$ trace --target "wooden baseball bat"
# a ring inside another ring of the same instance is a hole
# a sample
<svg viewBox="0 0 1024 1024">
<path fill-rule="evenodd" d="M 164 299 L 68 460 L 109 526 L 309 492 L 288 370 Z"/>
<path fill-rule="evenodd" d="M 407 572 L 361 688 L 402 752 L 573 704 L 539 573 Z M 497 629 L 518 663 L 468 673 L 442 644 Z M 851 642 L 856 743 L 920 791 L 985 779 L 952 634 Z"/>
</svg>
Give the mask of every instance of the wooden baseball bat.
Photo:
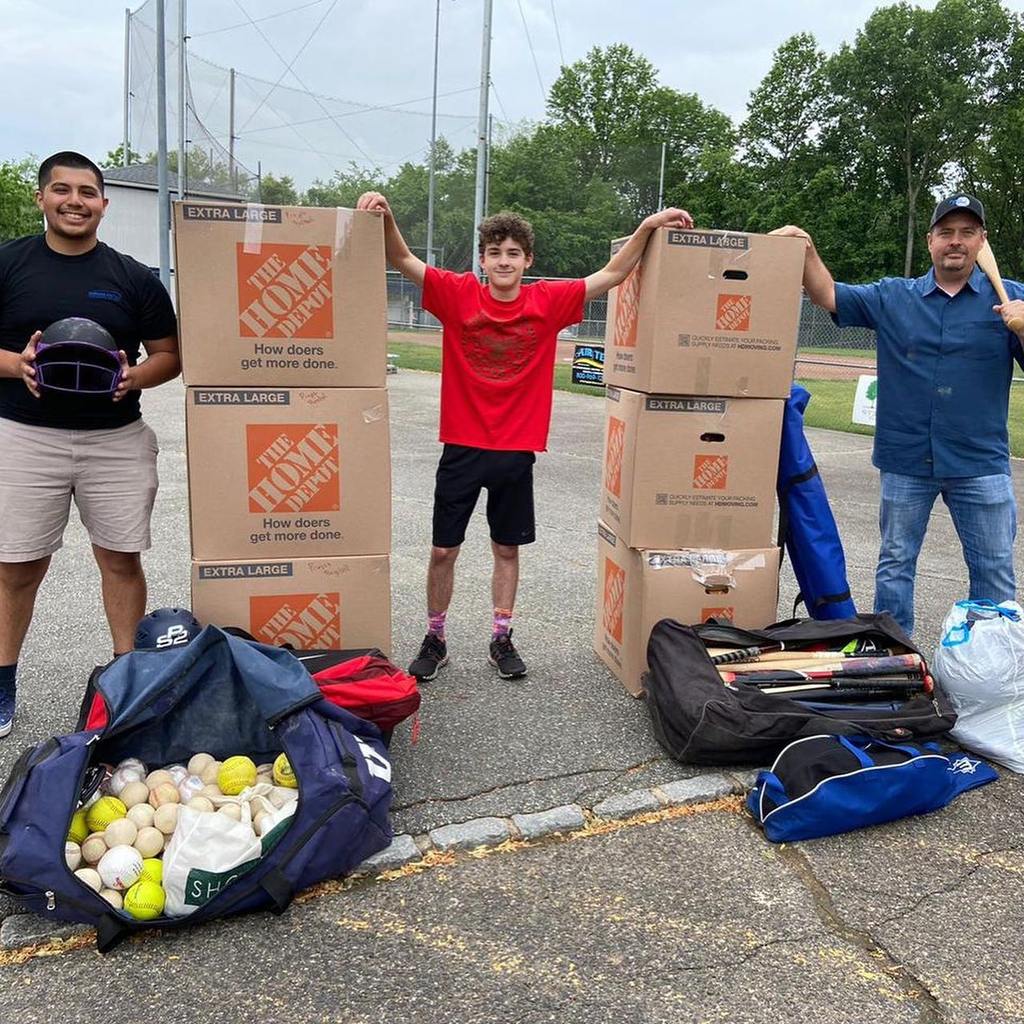
<svg viewBox="0 0 1024 1024">
<path fill-rule="evenodd" d="M 844 663 L 835 663 L 806 669 L 783 669 L 776 664 L 770 669 L 759 669 L 757 665 L 733 665 L 731 671 L 718 667 L 719 675 L 727 682 L 764 679 L 771 680 L 829 679 L 842 676 L 873 676 L 896 673 L 924 674 L 924 661 L 918 653 L 886 657 L 849 659 Z"/>
<path fill-rule="evenodd" d="M 995 256 L 987 240 L 982 245 L 977 256 L 977 264 L 988 277 L 1002 304 L 1006 304 L 1010 301 L 1003 282 Z M 1010 330 L 1018 334 L 1024 330 L 1024 319 L 1015 316 L 1009 321 L 1008 326 Z"/>
<path fill-rule="evenodd" d="M 805 651 L 794 650 L 772 652 L 740 658 L 725 659 L 720 656 L 711 656 L 714 665 L 732 665 L 737 666 L 763 664 L 767 667 L 811 667 L 825 663 L 844 663 L 848 660 L 865 656 L 863 655 L 846 654 L 838 651 Z M 899 652 L 888 649 L 880 649 L 870 656 L 891 656 Z"/>
</svg>

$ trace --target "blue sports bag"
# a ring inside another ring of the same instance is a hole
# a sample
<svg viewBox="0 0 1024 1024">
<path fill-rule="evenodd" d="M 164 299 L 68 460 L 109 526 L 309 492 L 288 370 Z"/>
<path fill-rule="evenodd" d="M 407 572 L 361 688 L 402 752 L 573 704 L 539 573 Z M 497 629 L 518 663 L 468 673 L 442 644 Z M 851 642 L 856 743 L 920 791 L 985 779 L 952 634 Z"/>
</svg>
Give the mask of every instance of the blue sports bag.
<svg viewBox="0 0 1024 1024">
<path fill-rule="evenodd" d="M 746 805 L 771 842 L 786 842 L 827 836 L 937 810 L 963 792 L 995 780 L 998 774 L 986 763 L 961 752 L 941 753 L 936 743 L 891 743 L 860 736 L 819 735 L 796 740 L 783 749 L 769 770 L 760 772 Z"/>
</svg>

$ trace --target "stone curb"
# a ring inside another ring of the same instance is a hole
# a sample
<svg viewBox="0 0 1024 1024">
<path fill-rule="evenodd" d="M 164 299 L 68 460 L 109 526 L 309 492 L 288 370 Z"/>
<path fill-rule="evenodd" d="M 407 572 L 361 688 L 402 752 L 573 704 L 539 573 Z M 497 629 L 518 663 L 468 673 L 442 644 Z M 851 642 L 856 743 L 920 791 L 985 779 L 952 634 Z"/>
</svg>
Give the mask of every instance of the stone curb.
<svg viewBox="0 0 1024 1024">
<path fill-rule="evenodd" d="M 355 872 L 374 875 L 417 861 L 432 850 L 446 851 L 498 845 L 511 838 L 532 840 L 585 827 L 587 814 L 581 805 L 569 804 L 538 812 L 513 814 L 510 819 L 484 817 L 439 827 L 422 836 L 396 835 L 389 846 L 358 866 Z M 609 797 L 593 806 L 590 811 L 596 817 L 607 820 L 625 818 L 671 806 L 712 801 L 748 789 L 746 774 L 733 775 L 715 774 L 701 775 Z M 0 948 L 14 949 L 87 931 L 87 927 L 50 919 L 37 914 L 17 912 L 6 917 L 0 924 Z"/>
</svg>

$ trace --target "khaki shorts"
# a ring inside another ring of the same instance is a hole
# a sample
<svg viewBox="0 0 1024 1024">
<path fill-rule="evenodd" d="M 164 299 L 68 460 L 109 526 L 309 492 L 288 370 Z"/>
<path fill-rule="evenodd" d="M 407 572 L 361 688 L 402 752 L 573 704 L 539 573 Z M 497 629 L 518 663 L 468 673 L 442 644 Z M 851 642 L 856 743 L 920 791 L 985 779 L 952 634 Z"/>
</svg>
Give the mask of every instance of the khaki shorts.
<svg viewBox="0 0 1024 1024">
<path fill-rule="evenodd" d="M 103 430 L 71 430 L 34 426 L 0 418 L 0 562 L 22 562 L 40 559 L 60 549 L 73 495 L 81 520 L 93 544 L 113 551 L 138 553 L 150 547 L 150 518 L 158 486 L 157 465 L 158 444 L 153 430 L 141 420 L 120 428 Z"/>
</svg>

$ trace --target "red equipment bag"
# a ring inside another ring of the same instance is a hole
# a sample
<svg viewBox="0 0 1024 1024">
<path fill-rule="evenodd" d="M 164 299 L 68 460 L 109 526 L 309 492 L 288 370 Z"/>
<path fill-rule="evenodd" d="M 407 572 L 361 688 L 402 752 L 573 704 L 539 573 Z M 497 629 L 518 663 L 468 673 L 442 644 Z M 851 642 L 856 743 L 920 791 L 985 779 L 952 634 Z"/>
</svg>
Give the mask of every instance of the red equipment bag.
<svg viewBox="0 0 1024 1024">
<path fill-rule="evenodd" d="M 380 651 L 372 650 L 364 654 L 321 667 L 302 658 L 303 662 L 325 699 L 376 725 L 386 734 L 419 709 L 421 701 L 415 678 L 388 661 Z M 322 657 L 329 659 L 334 652 L 323 652 Z"/>
</svg>

